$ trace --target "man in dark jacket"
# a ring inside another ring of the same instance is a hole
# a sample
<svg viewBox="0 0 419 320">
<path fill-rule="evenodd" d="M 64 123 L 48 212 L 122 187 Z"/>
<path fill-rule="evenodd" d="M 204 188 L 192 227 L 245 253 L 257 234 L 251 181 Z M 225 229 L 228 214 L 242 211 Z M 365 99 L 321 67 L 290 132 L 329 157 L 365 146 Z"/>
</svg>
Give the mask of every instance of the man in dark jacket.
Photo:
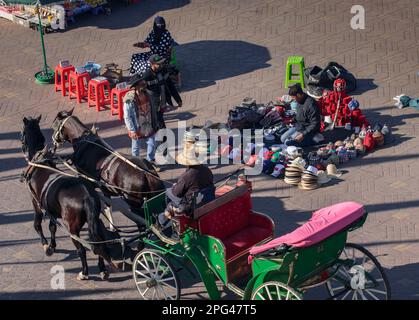
<svg viewBox="0 0 419 320">
<path fill-rule="evenodd" d="M 295 121 L 295 125 L 286 131 L 281 137 L 281 141 L 287 145 L 306 146 L 314 144 L 313 138 L 320 132 L 321 113 L 316 101 L 311 97 L 304 93 L 300 85 L 297 84 L 291 87 L 290 86 L 289 94 L 298 104 Z"/>
<path fill-rule="evenodd" d="M 154 53 L 149 60 L 151 67 L 142 76 L 146 83 L 146 92 L 148 93 L 152 107 L 157 111 L 157 119 L 153 119 L 153 123 L 159 123 L 158 130 L 165 127 L 163 119 L 163 111 L 166 107 L 167 104 L 173 107 L 172 96 L 178 105 L 178 108 L 182 106 L 182 100 L 173 82 L 170 78 L 169 71 L 165 65 L 164 66 L 165 59 Z"/>
<path fill-rule="evenodd" d="M 181 213 L 191 214 L 191 208 L 196 208 L 215 199 L 215 189 L 212 172 L 208 167 L 202 164 L 195 153 L 193 144 L 185 144 L 183 151 L 176 157 L 176 161 L 180 164 L 186 167 L 185 172 L 180 176 L 175 184 L 169 189 L 166 192 L 167 197 L 170 201 L 166 209 L 166 211 L 159 216 L 159 221 L 161 225 L 165 225 L 168 220 L 172 218 L 174 214 Z"/>
</svg>

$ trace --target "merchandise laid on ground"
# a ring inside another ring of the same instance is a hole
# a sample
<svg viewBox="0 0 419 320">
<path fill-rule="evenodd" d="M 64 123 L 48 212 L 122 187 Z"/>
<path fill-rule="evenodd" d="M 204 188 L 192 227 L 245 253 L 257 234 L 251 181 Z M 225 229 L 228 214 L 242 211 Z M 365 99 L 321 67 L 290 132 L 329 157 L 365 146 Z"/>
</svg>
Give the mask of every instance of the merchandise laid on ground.
<svg viewBox="0 0 419 320">
<path fill-rule="evenodd" d="M 356 79 L 341 65 L 331 61 L 325 70 L 333 69 L 337 72 L 324 80 L 324 71 L 318 67 L 306 68 L 303 72 L 310 75 L 305 79 L 310 84 L 307 90 L 310 95 L 314 92 L 318 94 L 315 98 L 322 115 L 321 120 L 320 132 L 313 137 L 313 144 L 304 148 L 285 145 L 281 140 L 282 136 L 295 122 L 297 102 L 287 95 L 277 98 L 266 104 L 258 104 L 254 98 L 245 97 L 241 104 L 230 110 L 227 123 L 222 127 L 228 129 L 240 129 L 263 130 L 263 146 L 258 147 L 253 143 L 234 145 L 234 139 L 221 139 L 217 142 L 225 146 L 218 152 L 223 156 L 235 161 L 241 161 L 249 167 L 262 166 L 262 172 L 276 178 L 284 178 L 285 183 L 296 186 L 304 190 L 313 190 L 328 183 L 333 179 L 340 178 L 343 173 L 336 168 L 349 161 L 381 147 L 389 140 L 390 128 L 385 124 L 376 123 L 372 125 L 363 114 L 359 102 L 347 94 L 347 89 L 354 90 L 356 86 Z M 216 128 L 209 121 L 203 128 Z M 199 129 L 196 134 L 196 139 L 199 139 Z M 346 78 L 351 82 L 348 88 Z M 209 153 L 213 153 L 215 149 L 213 146 Z M 322 80 L 314 84 L 316 79 Z M 314 75 L 313 70 L 317 71 Z"/>
<path fill-rule="evenodd" d="M 40 14 L 42 27 L 45 33 L 51 32 L 55 30 L 64 30 L 70 23 L 74 23 L 78 15 L 89 12 L 93 15 L 104 14 L 110 14 L 110 10 L 107 6 L 107 0 L 90 0 L 70 1 L 42 0 L 38 1 L 34 0 L 5 0 L 0 2 L 0 17 L 7 19 L 13 22 L 32 29 L 36 30 L 39 24 L 36 9 L 37 3 L 40 7 Z"/>
</svg>

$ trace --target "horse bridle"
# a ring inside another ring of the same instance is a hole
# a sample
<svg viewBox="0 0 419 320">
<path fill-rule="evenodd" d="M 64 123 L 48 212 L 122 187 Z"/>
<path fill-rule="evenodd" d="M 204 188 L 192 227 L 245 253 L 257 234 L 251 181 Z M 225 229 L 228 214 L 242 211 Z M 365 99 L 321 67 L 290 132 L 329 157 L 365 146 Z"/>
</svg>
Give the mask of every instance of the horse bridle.
<svg viewBox="0 0 419 320">
<path fill-rule="evenodd" d="M 66 122 L 71 118 L 74 116 L 70 115 L 63 120 L 62 120 L 56 130 L 53 126 L 54 132 L 52 138 L 55 148 L 57 148 L 57 147 L 65 142 L 63 139 L 62 135 L 62 131 Z"/>
</svg>

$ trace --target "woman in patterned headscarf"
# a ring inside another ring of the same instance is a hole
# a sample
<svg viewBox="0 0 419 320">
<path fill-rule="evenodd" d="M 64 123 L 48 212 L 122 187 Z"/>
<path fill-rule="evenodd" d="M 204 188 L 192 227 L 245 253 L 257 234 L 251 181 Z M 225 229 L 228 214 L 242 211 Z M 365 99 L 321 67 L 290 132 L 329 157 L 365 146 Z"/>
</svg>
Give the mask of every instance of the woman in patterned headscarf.
<svg viewBox="0 0 419 320">
<path fill-rule="evenodd" d="M 134 47 L 145 48 L 150 48 L 150 52 L 134 54 L 131 59 L 130 73 L 131 75 L 140 73 L 141 74 L 145 72 L 150 66 L 148 60 L 152 54 L 157 54 L 162 57 L 168 60 L 170 59 L 171 49 L 174 41 L 170 33 L 166 28 L 166 24 L 163 17 L 157 16 L 154 20 L 153 29 L 145 40 L 145 41 L 134 44 Z"/>
</svg>

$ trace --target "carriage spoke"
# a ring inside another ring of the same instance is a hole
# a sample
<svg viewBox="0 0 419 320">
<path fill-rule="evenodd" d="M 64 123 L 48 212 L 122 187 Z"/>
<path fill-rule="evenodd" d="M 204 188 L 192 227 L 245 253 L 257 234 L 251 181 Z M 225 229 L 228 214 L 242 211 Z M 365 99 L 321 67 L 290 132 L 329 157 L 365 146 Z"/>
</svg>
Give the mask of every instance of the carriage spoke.
<svg viewBox="0 0 419 320">
<path fill-rule="evenodd" d="M 352 300 L 358 300 L 357 291 L 355 290 L 353 290 L 354 294 L 353 292 Z"/>
<path fill-rule="evenodd" d="M 142 294 L 140 290 L 140 292 L 143 297 L 144 297 L 147 292 L 148 292 L 150 288 L 148 286 Z"/>
<path fill-rule="evenodd" d="M 168 298 L 168 296 L 161 286 L 159 284 L 158 289 L 160 289 L 161 293 L 162 292 L 165 299 L 166 301 Z"/>
<path fill-rule="evenodd" d="M 151 273 L 147 267 L 146 265 L 145 265 L 140 261 L 137 262 L 142 266 L 144 270 L 148 271 L 148 272 L 151 276 Z"/>
<path fill-rule="evenodd" d="M 376 300 L 379 300 L 379 298 L 373 294 L 371 293 L 371 289 L 365 289 L 366 292 Z"/>
<path fill-rule="evenodd" d="M 266 285 L 265 289 L 268 295 L 270 301 L 271 299 L 272 301 L 272 297 L 270 293 L 268 285 L 267 287 Z"/>
<path fill-rule="evenodd" d="M 358 289 L 358 291 L 363 300 L 368 300 L 368 299 L 364 294 L 362 289 Z"/>
<path fill-rule="evenodd" d="M 155 272 L 155 276 L 158 276 L 158 269 L 156 267 L 155 261 L 153 256 L 151 254 L 150 257 L 151 255 L 151 259 Z"/>
<path fill-rule="evenodd" d="M 168 282 L 175 279 L 174 278 L 173 276 L 171 277 L 166 278 L 162 279 L 159 279 L 159 281 L 164 282 Z"/>
<path fill-rule="evenodd" d="M 158 273 L 162 259 L 159 257 L 159 258 L 156 269 L 157 271 L 156 270 L 156 274 L 158 277 Z"/>
<path fill-rule="evenodd" d="M 152 270 L 149 265 L 147 259 L 145 255 L 144 256 L 143 258 L 147 266 L 147 270 L 149 271 L 150 275 L 155 275 L 152 271 Z M 150 255 L 151 257 L 151 254 Z"/>
<path fill-rule="evenodd" d="M 337 290 L 345 289 L 345 286 L 341 286 L 333 288 L 334 291 L 339 291 Z"/>
<path fill-rule="evenodd" d="M 288 290 L 287 295 L 285 300 L 289 300 L 290 290 L 289 292 Z"/>
<path fill-rule="evenodd" d="M 377 289 L 373 289 L 372 288 L 368 289 L 365 289 L 372 292 L 383 294 L 386 295 L 387 293 L 386 291 L 382 291 Z"/>
<path fill-rule="evenodd" d="M 261 300 L 265 300 L 265 299 L 259 291 L 257 294 L 261 299 Z"/>
<path fill-rule="evenodd" d="M 161 273 L 160 278 L 163 278 L 166 274 L 169 270 L 170 272 L 170 269 L 167 265 L 166 268 L 162 274 Z"/>
<path fill-rule="evenodd" d="M 342 297 L 342 301 L 343 300 L 350 294 L 351 290 L 347 290 L 346 294 Z"/>
<path fill-rule="evenodd" d="M 148 280 L 144 280 L 140 281 L 136 281 L 137 286 L 138 285 L 146 283 Z"/>
<path fill-rule="evenodd" d="M 137 270 L 135 272 L 143 277 L 147 278 L 148 279 L 152 279 L 150 277 Z"/>
<path fill-rule="evenodd" d="M 278 300 L 282 300 L 280 293 L 279 286 L 276 286 L 277 296 L 278 296 Z"/>
<path fill-rule="evenodd" d="M 168 287 L 174 290 L 177 290 L 177 288 L 165 282 L 160 282 L 161 285 Z"/>
</svg>

